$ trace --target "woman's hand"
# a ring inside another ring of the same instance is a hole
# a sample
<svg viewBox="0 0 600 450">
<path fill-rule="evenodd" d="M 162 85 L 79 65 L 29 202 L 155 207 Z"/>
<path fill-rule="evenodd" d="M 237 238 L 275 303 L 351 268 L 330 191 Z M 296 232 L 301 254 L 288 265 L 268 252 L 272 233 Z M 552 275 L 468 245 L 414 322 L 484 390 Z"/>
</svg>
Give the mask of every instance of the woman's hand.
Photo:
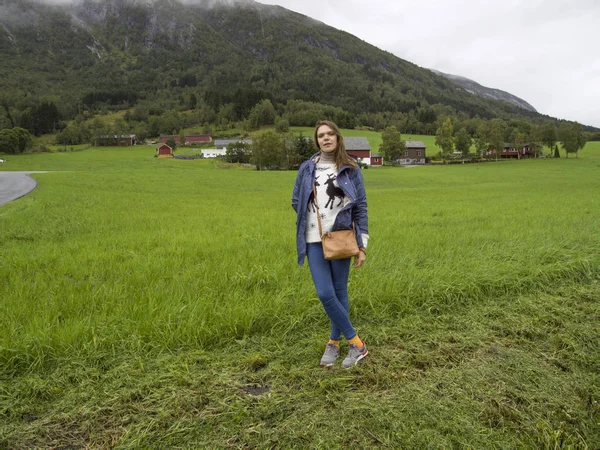
<svg viewBox="0 0 600 450">
<path fill-rule="evenodd" d="M 354 258 L 354 268 L 360 268 L 365 261 L 366 259 L 366 254 L 365 250 L 361 248 L 360 250 L 359 248 L 359 252 Z"/>
</svg>

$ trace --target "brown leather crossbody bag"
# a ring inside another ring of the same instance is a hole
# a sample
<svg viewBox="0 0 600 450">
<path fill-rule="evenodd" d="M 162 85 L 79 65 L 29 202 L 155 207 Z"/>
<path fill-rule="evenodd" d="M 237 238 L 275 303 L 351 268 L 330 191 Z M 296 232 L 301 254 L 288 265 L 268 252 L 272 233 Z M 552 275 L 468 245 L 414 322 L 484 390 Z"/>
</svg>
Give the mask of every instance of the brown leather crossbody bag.
<svg viewBox="0 0 600 450">
<path fill-rule="evenodd" d="M 317 198 L 316 188 L 313 183 L 313 189 L 314 203 L 316 207 L 319 231 L 321 238 L 322 245 L 324 256 L 326 260 L 336 260 L 350 258 L 357 255 L 359 252 L 354 225 L 354 221 L 352 224 L 353 229 L 345 230 L 333 231 L 323 234 Z"/>
</svg>

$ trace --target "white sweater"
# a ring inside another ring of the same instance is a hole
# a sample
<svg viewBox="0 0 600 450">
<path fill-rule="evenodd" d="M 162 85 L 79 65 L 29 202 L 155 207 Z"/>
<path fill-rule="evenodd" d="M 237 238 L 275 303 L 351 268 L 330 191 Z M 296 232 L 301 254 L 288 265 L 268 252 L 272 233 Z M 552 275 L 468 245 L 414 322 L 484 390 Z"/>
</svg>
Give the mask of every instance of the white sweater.
<svg viewBox="0 0 600 450">
<path fill-rule="evenodd" d="M 308 206 L 306 234 L 305 235 L 307 243 L 321 242 L 321 236 L 319 233 L 317 214 L 317 205 L 320 215 L 323 234 L 332 230 L 337 214 L 349 200 L 345 195 L 337 182 L 336 171 L 336 167 L 334 163 L 316 163 L 315 186 L 317 194 L 317 200 L 316 205 L 311 201 Z"/>
</svg>

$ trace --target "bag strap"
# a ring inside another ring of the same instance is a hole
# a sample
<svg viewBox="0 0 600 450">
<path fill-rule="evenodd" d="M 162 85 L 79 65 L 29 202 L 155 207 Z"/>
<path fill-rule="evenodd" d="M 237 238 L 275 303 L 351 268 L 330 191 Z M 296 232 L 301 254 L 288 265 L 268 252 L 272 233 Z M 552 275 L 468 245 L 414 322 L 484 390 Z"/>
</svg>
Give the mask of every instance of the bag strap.
<svg viewBox="0 0 600 450">
<path fill-rule="evenodd" d="M 323 236 L 319 209 L 317 199 L 317 195 L 316 188 L 314 183 L 314 181 L 312 185 L 313 193 L 313 202 L 316 208 L 317 216 L 319 231 L 319 236 Z"/>
</svg>

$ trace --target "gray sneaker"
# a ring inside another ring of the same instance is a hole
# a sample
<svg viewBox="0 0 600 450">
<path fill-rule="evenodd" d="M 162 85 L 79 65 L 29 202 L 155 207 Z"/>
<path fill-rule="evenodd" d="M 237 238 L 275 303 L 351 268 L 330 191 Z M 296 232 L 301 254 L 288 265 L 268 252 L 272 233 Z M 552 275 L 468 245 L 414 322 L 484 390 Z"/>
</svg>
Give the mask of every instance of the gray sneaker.
<svg viewBox="0 0 600 450">
<path fill-rule="evenodd" d="M 325 351 L 320 361 L 320 365 L 328 367 L 333 365 L 338 359 L 340 354 L 340 350 L 338 346 L 334 345 L 335 344 L 328 343 L 326 347 Z"/>
<path fill-rule="evenodd" d="M 366 345 L 363 341 L 363 347 L 361 348 L 354 344 L 349 344 L 349 351 L 347 356 L 342 363 L 342 367 L 348 369 L 356 365 L 357 363 L 368 355 L 368 351 Z"/>
</svg>

